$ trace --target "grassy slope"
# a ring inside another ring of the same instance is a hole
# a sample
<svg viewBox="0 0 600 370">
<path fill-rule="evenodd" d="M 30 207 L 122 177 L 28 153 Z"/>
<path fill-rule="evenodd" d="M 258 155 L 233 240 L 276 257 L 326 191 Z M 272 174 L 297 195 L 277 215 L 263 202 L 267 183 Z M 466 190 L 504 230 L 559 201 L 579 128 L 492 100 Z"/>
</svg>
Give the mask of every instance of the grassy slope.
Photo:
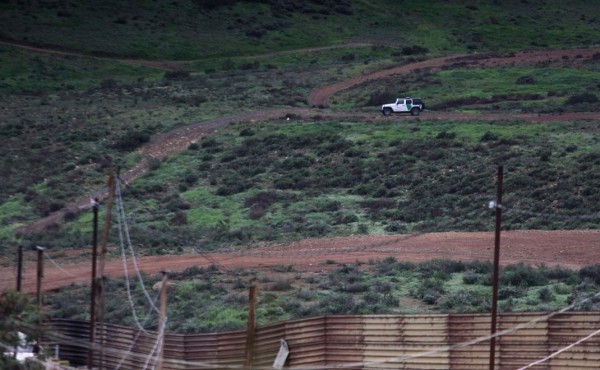
<svg viewBox="0 0 600 370">
<path fill-rule="evenodd" d="M 0 4 L 0 36 L 8 39 L 54 45 L 94 53 L 114 54 L 123 56 L 164 59 L 194 59 L 255 54 L 270 51 L 295 49 L 305 47 L 327 45 L 355 40 L 382 42 L 402 47 L 416 44 L 424 46 L 437 53 L 465 50 L 511 50 L 535 47 L 553 47 L 587 45 L 595 42 L 600 24 L 597 7 L 588 1 L 574 1 L 567 3 L 557 0 L 547 0 L 542 3 L 511 0 L 499 2 L 471 1 L 467 4 L 440 0 L 421 3 L 400 4 L 390 0 L 339 2 L 315 1 L 286 1 L 286 7 L 266 5 L 267 1 L 230 1 L 233 5 L 209 9 L 199 1 L 140 1 L 136 2 L 108 1 L 100 3 L 92 1 L 31 1 L 25 5 L 14 0 Z"/>
<path fill-rule="evenodd" d="M 66 221 L 54 231 L 28 240 L 15 240 L 11 233 L 17 226 L 38 218 L 101 186 L 111 165 L 130 166 L 140 158 L 131 152 L 150 135 L 228 113 L 233 101 L 244 111 L 281 106 L 304 106 L 310 89 L 345 78 L 410 61 L 401 48 L 416 45 L 430 49 L 428 55 L 482 51 L 508 51 L 528 48 L 593 46 L 600 37 L 598 6 L 589 1 L 471 1 L 466 3 L 438 1 L 398 5 L 397 0 L 354 1 L 343 10 L 332 10 L 314 1 L 286 2 L 305 10 L 277 12 L 259 0 L 208 10 L 191 1 L 79 2 L 56 1 L 4 2 L 0 5 L 0 38 L 127 58 L 186 59 L 197 73 L 178 75 L 147 68 L 126 66 L 110 59 L 30 54 L 11 47 L 0 47 L 0 103 L 2 107 L 0 161 L 0 255 L 11 255 L 15 244 L 44 245 L 54 249 L 82 246 L 89 244 L 90 214 Z M 249 132 L 244 125 L 233 126 L 166 162 L 128 189 L 126 196 L 136 242 L 145 246 L 146 253 L 174 253 L 191 244 L 204 249 L 266 241 L 325 235 L 442 230 L 483 230 L 492 226 L 484 204 L 492 197 L 495 164 L 506 164 L 506 201 L 527 211 L 571 216 L 596 212 L 600 159 L 596 122 L 537 125 L 506 122 L 491 122 L 364 125 L 356 122 L 258 123 Z M 599 70 L 597 62 L 580 69 L 541 66 L 480 70 L 452 70 L 420 75 L 413 80 L 391 78 L 344 92 L 332 100 L 334 108 L 372 111 L 373 91 L 394 96 L 410 89 L 435 106 L 464 97 L 488 98 L 496 94 L 542 94 L 542 100 L 489 104 L 468 109 L 510 111 L 559 111 L 569 95 L 596 90 Z M 289 304 L 272 295 L 263 296 L 262 323 L 310 313 L 306 306 L 320 307 L 310 292 L 299 292 Z M 516 214 L 506 222 L 512 228 L 598 228 L 598 220 Z M 234 307 L 223 312 L 215 308 L 200 321 L 209 323 L 208 330 L 243 321 L 242 292 L 227 296 Z M 388 47 L 365 47 L 274 55 L 264 53 L 344 43 L 363 40 Z M 224 293 L 193 280 L 184 283 L 177 303 L 181 312 L 190 309 L 191 292 Z M 421 278 L 400 273 L 390 283 L 416 289 Z M 335 308 L 350 298 L 326 291 L 324 303 Z M 520 300 L 506 304 L 507 309 L 541 309 L 532 297 L 533 305 Z M 445 283 L 452 294 L 461 292 L 460 276 Z M 514 81 L 525 74 L 535 77 L 536 84 L 518 85 Z M 180 323 L 179 330 L 201 330 L 202 322 Z M 554 288 L 558 306 L 564 303 L 566 289 Z M 122 315 L 122 300 L 113 300 L 112 315 Z M 262 195 L 264 190 L 277 196 L 273 199 Z M 203 274 L 196 272 L 184 278 L 192 279 Z M 293 146 L 295 156 L 284 155 Z M 598 109 L 595 104 L 580 109 Z"/>
</svg>

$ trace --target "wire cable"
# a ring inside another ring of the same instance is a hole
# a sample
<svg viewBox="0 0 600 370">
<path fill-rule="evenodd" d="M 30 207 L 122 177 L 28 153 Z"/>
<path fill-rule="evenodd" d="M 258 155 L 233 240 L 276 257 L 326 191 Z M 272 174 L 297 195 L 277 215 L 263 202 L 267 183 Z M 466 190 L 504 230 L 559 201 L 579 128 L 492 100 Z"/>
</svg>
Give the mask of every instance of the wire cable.
<svg viewBox="0 0 600 370">
<path fill-rule="evenodd" d="M 121 217 L 118 217 L 118 226 L 120 245 L 121 254 L 125 278 L 125 282 L 128 299 L 129 305 L 135 322 L 138 327 L 141 331 L 146 332 L 146 331 L 140 323 L 136 312 L 135 307 L 131 293 L 128 267 L 127 266 L 127 259 L 125 251 L 122 226 L 121 221 Z"/>
<path fill-rule="evenodd" d="M 152 349 L 150 353 L 148 355 L 144 364 L 143 370 L 146 370 L 148 365 L 154 354 L 154 353 L 158 351 L 159 347 L 162 343 L 164 338 L 164 334 L 167 320 L 167 317 L 165 317 L 160 324 L 159 329 L 159 330 L 155 344 Z M 154 370 L 159 360 L 158 355 L 154 357 L 154 364 L 151 368 Z M 161 288 L 166 290 L 166 287 Z"/>
<path fill-rule="evenodd" d="M 136 273 L 140 283 L 143 292 L 146 298 L 150 305 L 155 311 L 155 312 L 159 313 L 160 311 L 154 304 L 148 292 L 145 287 L 144 281 L 140 271 L 134 249 L 132 245 L 124 209 L 122 198 L 121 189 L 120 185 L 121 181 L 120 177 L 117 177 L 116 185 L 117 203 L 118 213 L 120 218 L 123 222 L 123 228 L 126 239 L 130 252 Z"/>
<path fill-rule="evenodd" d="M 54 261 L 46 251 L 44 248 L 43 253 L 45 257 L 57 268 L 64 273 L 70 276 L 74 277 L 78 276 L 74 274 L 69 272 L 62 268 L 59 264 Z"/>
<path fill-rule="evenodd" d="M 114 369 L 115 370 L 119 370 L 125 360 L 132 352 L 133 347 L 134 347 L 137 342 L 142 331 L 138 331 L 135 336 L 131 343 L 131 344 L 119 362 Z M 145 326 L 150 317 L 150 316 L 152 312 L 152 308 L 149 308 L 148 313 L 147 313 L 143 323 L 142 322 L 142 326 Z M 154 304 L 159 299 L 160 293 L 156 295 L 154 299 Z"/>
</svg>

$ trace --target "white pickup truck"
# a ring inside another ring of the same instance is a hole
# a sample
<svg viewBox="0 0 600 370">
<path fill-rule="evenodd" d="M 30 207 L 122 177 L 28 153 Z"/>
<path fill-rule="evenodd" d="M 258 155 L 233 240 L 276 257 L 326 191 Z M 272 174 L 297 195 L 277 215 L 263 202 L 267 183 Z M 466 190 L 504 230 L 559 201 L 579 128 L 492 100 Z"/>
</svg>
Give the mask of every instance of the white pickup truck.
<svg viewBox="0 0 600 370">
<path fill-rule="evenodd" d="M 405 97 L 407 98 L 398 98 L 395 103 L 388 104 L 382 105 L 381 110 L 382 114 L 388 116 L 394 113 L 409 113 L 414 116 L 418 116 L 421 111 L 425 109 L 425 105 L 421 99 L 415 98 Z"/>
</svg>

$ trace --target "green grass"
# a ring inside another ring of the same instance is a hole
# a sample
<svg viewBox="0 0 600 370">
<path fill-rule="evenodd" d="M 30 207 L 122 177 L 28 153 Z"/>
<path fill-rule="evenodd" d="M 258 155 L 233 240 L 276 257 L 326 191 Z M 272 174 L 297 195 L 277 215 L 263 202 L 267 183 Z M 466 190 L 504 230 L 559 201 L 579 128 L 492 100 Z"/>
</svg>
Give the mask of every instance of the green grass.
<svg viewBox="0 0 600 370">
<path fill-rule="evenodd" d="M 388 0 L 364 1 L 343 1 L 336 6 L 320 5 L 316 2 L 286 1 L 286 11 L 262 2 L 237 1 L 232 5 L 208 9 L 191 0 L 144 2 L 132 4 L 117 1 L 97 2 L 86 0 L 73 4 L 62 2 L 49 3 L 36 0 L 28 6 L 12 2 L 2 4 L 0 35 L 5 38 L 36 43 L 56 45 L 89 53 L 114 54 L 129 57 L 160 59 L 203 59 L 261 54 L 266 52 L 336 44 L 357 40 L 404 46 L 421 45 L 436 53 L 481 50 L 513 50 L 525 48 L 570 46 L 595 44 L 599 40 L 595 5 L 585 1 L 565 3 L 557 0 L 547 1 L 544 7 L 515 0 L 492 3 L 481 0 L 467 4 L 441 1 L 436 1 L 399 7 L 396 2 Z"/>
<path fill-rule="evenodd" d="M 405 266 L 399 262 L 386 259 L 367 263 L 343 264 L 329 263 L 329 272 L 305 273 L 293 266 L 277 266 L 267 273 L 249 270 L 220 271 L 213 268 L 206 269 L 195 267 L 169 276 L 169 280 L 174 283 L 168 297 L 169 317 L 168 332 L 190 333 L 241 330 L 246 327 L 248 309 L 247 290 L 250 285 L 258 285 L 258 297 L 256 311 L 258 326 L 282 321 L 331 314 L 371 314 L 458 313 L 488 312 L 491 300 L 492 288 L 490 283 L 464 284 L 463 279 L 464 273 L 482 266 L 481 262 L 463 262 L 439 260 Z M 513 296 L 499 297 L 499 312 L 553 311 L 563 308 L 588 292 L 597 291 L 597 284 L 586 282 L 577 271 L 563 269 L 562 277 L 552 277 L 545 286 L 508 286 L 500 283 L 500 291 L 513 291 Z M 54 317 L 74 317 L 85 319 L 88 308 L 89 289 L 73 285 L 45 295 Z M 106 288 L 106 321 L 115 324 L 133 325 L 132 315 L 122 293 L 124 281 L 109 279 Z M 430 301 L 433 291 L 429 291 L 421 301 L 414 296 L 431 276 L 439 282 L 435 286 L 444 290 L 434 301 Z M 140 287 L 134 283 L 133 290 L 134 300 L 139 315 L 143 315 L 144 299 Z M 528 270 L 540 274 L 548 274 L 549 270 L 545 265 Z M 160 276 L 145 276 L 147 288 L 160 279 Z M 520 264 L 503 267 L 500 277 L 509 269 L 524 269 Z M 149 329 L 157 329 L 157 317 L 150 316 Z M 491 269 L 483 274 L 491 282 Z M 541 290 L 549 292 L 542 299 Z M 277 284 L 287 287 L 282 290 L 277 288 Z M 595 309 L 589 305 L 584 309 Z"/>
<path fill-rule="evenodd" d="M 167 237 L 193 232 L 191 238 L 210 248 L 259 241 L 284 241 L 307 237 L 354 234 L 362 226 L 371 233 L 440 231 L 471 229 L 488 230 L 493 226 L 483 205 L 494 196 L 493 174 L 498 163 L 506 166 L 506 201 L 526 211 L 562 214 L 542 225 L 536 217 L 523 214 L 507 215 L 506 228 L 589 228 L 591 223 L 560 217 L 577 214 L 593 214 L 595 210 L 586 205 L 595 204 L 596 165 L 593 159 L 589 166 L 581 167 L 581 157 L 597 158 L 596 126 L 592 123 L 561 123 L 473 122 L 423 123 L 409 127 L 390 122 L 376 124 L 324 122 L 308 123 L 290 121 L 285 123 L 253 123 L 251 136 L 241 136 L 248 126 L 233 125 L 198 143 L 198 148 L 174 156 L 127 188 L 124 195 L 129 216 L 137 226 L 158 229 Z M 276 197 L 269 204 L 257 199 L 250 205 L 248 200 L 262 193 Z M 546 195 L 546 189 L 554 183 L 568 191 Z M 68 233 L 80 227 L 80 223 L 65 223 L 63 232 Z M 181 244 L 168 239 L 162 241 L 168 249 Z M 174 223 L 178 214 L 186 215 L 183 224 Z M 552 211 L 546 208 L 552 203 L 558 208 Z"/>
<path fill-rule="evenodd" d="M 0 94 L 29 93 L 46 93 L 61 90 L 80 90 L 100 87 L 101 83 L 126 84 L 131 84 L 144 79 L 151 81 L 163 76 L 162 72 L 139 66 L 128 66 L 116 61 L 105 59 L 87 58 L 64 56 L 51 56 L 29 53 L 5 46 L 0 46 Z"/>
<path fill-rule="evenodd" d="M 563 106 L 568 97 L 579 93 L 590 92 L 595 93 L 600 75 L 597 63 L 591 63 L 579 68 L 546 66 L 455 69 L 423 74 L 391 77 L 383 81 L 370 82 L 336 94 L 331 101 L 331 108 L 341 110 L 353 109 L 374 110 L 378 108 L 367 105 L 370 98 L 375 92 L 385 92 L 398 97 L 407 95 L 424 98 L 428 110 L 447 110 L 450 103 L 461 99 L 472 98 L 487 99 L 483 106 L 460 103 L 455 104 L 457 109 L 502 111 L 557 112 L 561 109 L 571 109 Z M 523 76 L 530 76 L 534 82 L 527 84 L 520 84 L 516 81 Z M 540 97 L 535 99 L 519 97 L 534 94 Z M 595 105 L 586 109 L 597 110 L 599 106 Z"/>
<path fill-rule="evenodd" d="M 403 123 L 301 122 L 290 120 L 285 123 L 271 122 L 232 125 L 199 142 L 197 147 L 175 155 L 125 189 L 124 196 L 128 218 L 135 226 L 134 234 L 146 248 L 145 253 L 176 253 L 183 246 L 193 245 L 209 250 L 268 241 L 282 242 L 304 238 L 369 233 L 373 234 L 471 230 L 490 230 L 493 226 L 492 214 L 483 206 L 494 196 L 494 175 L 498 164 L 505 165 L 505 204 L 525 212 L 507 214 L 504 225 L 508 229 L 554 229 L 597 228 L 597 220 L 570 216 L 596 215 L 598 150 L 597 127 L 593 122 L 566 122 L 537 124 L 512 122 L 424 122 L 408 125 Z M 90 242 L 81 234 L 89 229 L 89 214 L 64 224 L 50 236 L 55 248 L 83 246 Z M 37 192 L 56 197 L 57 188 L 54 182 L 52 187 L 41 187 Z M 536 217 L 539 212 L 557 215 L 549 218 Z M 18 208 L 10 204 L 4 206 L 17 212 Z M 548 190 L 555 187 L 565 190 L 560 192 Z M 30 208 L 37 202 L 25 202 Z"/>
</svg>

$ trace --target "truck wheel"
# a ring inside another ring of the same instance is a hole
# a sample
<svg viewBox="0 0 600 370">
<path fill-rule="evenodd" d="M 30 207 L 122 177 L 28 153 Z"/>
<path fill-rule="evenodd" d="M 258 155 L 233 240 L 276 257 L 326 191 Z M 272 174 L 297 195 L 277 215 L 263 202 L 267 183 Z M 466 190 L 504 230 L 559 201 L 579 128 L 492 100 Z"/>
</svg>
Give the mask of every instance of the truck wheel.
<svg viewBox="0 0 600 370">
<path fill-rule="evenodd" d="M 382 112 L 384 116 L 390 116 L 392 113 L 392 109 L 390 108 L 384 108 Z"/>
<path fill-rule="evenodd" d="M 410 112 L 412 116 L 418 116 L 420 113 L 420 109 L 418 108 L 412 108 Z"/>
</svg>

